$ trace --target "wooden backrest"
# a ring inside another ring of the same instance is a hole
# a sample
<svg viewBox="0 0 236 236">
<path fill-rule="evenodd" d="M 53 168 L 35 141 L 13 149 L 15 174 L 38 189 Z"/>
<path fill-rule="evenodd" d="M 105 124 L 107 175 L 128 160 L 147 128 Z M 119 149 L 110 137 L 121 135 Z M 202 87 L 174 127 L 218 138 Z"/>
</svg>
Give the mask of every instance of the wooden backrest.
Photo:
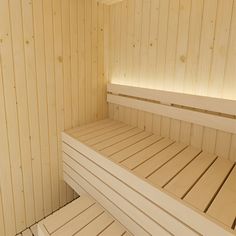
<svg viewBox="0 0 236 236">
<path fill-rule="evenodd" d="M 185 94 L 167 91 L 163 91 L 116 84 L 108 84 L 107 91 L 107 102 L 128 107 L 176 119 L 196 124 L 236 134 L 236 101 L 232 100 Z"/>
</svg>

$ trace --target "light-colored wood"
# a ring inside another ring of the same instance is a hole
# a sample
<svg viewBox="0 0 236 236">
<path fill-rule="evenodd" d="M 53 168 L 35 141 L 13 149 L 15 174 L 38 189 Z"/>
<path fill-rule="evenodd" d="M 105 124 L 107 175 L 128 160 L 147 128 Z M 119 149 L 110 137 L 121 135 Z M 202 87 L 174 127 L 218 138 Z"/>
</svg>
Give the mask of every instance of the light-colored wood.
<svg viewBox="0 0 236 236">
<path fill-rule="evenodd" d="M 111 230 L 111 232 L 114 230 L 124 232 L 128 231 L 106 212 L 96 201 L 86 194 L 61 209 L 40 222 L 38 228 L 41 233 L 40 236 L 45 236 L 52 235 L 56 236 L 63 235 L 97 235 L 103 232 Z M 110 227 L 114 224 L 115 227 Z"/>
<path fill-rule="evenodd" d="M 145 178 L 149 176 L 157 170 L 180 152 L 186 148 L 188 146 L 179 143 L 175 143 L 173 144 L 161 152 L 157 154 L 147 161 L 133 170 L 136 174 Z"/>
<path fill-rule="evenodd" d="M 141 151 L 136 154 L 133 155 L 127 159 L 121 162 L 122 165 L 132 170 L 143 163 L 148 160 L 153 156 L 160 152 L 164 149 L 171 145 L 174 142 L 168 139 L 163 139 L 156 143 L 155 143 Z"/>
<path fill-rule="evenodd" d="M 149 235 L 145 231 L 130 218 L 122 211 L 121 211 L 119 207 L 114 204 L 101 192 L 97 189 L 91 184 L 86 181 L 83 177 L 73 171 L 70 171 L 70 175 L 68 175 L 65 171 L 64 174 L 64 180 L 73 187 L 72 188 L 76 190 L 82 188 L 79 186 L 81 186 L 102 205 L 105 209 L 109 209 L 109 210 L 116 219 L 120 217 L 122 217 L 121 218 L 120 222 L 125 226 L 130 229 L 136 235 L 140 234 L 143 235 Z"/>
<path fill-rule="evenodd" d="M 99 235 L 103 230 L 111 225 L 114 221 L 110 216 L 105 214 L 102 214 L 95 219 L 87 226 L 82 229 L 82 230 L 75 234 L 75 235 L 80 236 L 95 235 Z"/>
<path fill-rule="evenodd" d="M 180 198 L 182 198 L 187 192 L 197 181 L 200 177 L 207 169 L 212 163 L 216 158 L 216 156 L 210 154 L 202 153 L 182 171 L 168 184 L 164 187 L 167 191 L 172 193 Z M 188 176 L 188 178 L 185 177 Z"/>
<path fill-rule="evenodd" d="M 157 90 L 139 87 L 119 85 L 120 84 L 108 84 L 107 91 L 116 94 L 120 94 L 129 96 L 142 98 L 160 102 L 164 104 L 173 104 L 205 110 L 222 113 L 233 115 L 235 115 L 235 111 L 233 109 L 235 106 L 236 102 L 233 100 L 222 99 L 203 96 L 192 95 L 188 94 L 172 92 L 161 90 Z"/>
<path fill-rule="evenodd" d="M 121 141 L 116 144 L 112 145 L 101 150 L 101 154 L 102 153 L 106 156 L 110 156 L 115 153 L 138 142 L 143 139 L 148 138 L 146 137 L 151 136 L 151 134 L 146 132 L 142 132 L 137 134 L 127 138 L 127 139 Z"/>
<path fill-rule="evenodd" d="M 185 202 L 186 201 L 198 209 L 202 210 L 203 211 L 207 208 L 209 203 L 214 196 L 217 192 L 224 180 L 227 175 L 232 167 L 232 163 L 226 160 L 223 160 L 218 158 L 208 170 L 196 184 L 191 190 L 184 198 Z M 202 195 L 199 199 L 199 192 L 205 193 Z"/>
<path fill-rule="evenodd" d="M 68 156 L 65 156 L 65 161 L 69 166 L 73 165 L 72 169 L 73 169 L 78 173 L 83 173 L 83 177 L 87 179 L 88 176 L 82 167 L 90 169 L 91 168 L 90 172 L 93 170 L 96 175 L 94 173 L 94 178 L 93 182 L 98 184 L 95 186 L 100 186 L 99 189 L 101 189 L 106 196 L 116 204 L 119 203 L 119 207 L 129 215 L 133 219 L 146 230 L 151 233 L 155 233 L 159 232 L 164 235 L 168 234 L 164 230 L 159 228 L 159 223 L 163 222 L 166 225 L 168 221 L 168 215 L 158 208 L 154 210 L 148 202 L 143 202 L 142 208 L 139 203 L 142 201 L 142 197 L 141 197 L 121 183 L 121 182 L 107 173 L 100 169 L 96 165 L 88 166 L 88 160 L 86 165 L 86 157 L 83 157 L 81 154 L 77 153 L 70 148 L 69 149 L 65 147 L 65 151 L 74 157 L 70 159 L 75 159 L 79 162 L 76 162 L 69 159 L 68 160 Z M 176 221 L 175 223 L 175 227 L 170 229 L 173 232 L 185 232 L 189 231 L 188 234 L 195 234 L 190 231 Z M 104 181 L 107 186 L 105 189 L 96 178 L 97 175 L 100 179 Z M 139 208 L 141 208 L 145 212 L 149 212 L 149 217 L 145 217 L 142 213 L 140 215 Z M 123 198 L 118 197 L 113 191 L 120 188 L 120 194 L 122 194 Z M 150 217 L 156 220 L 154 222 L 160 222 L 156 224 L 152 221 L 150 221 Z M 130 200 L 134 204 L 135 208 L 129 204 Z M 126 203 L 125 199 L 131 199 Z M 79 169 L 79 165 L 76 163 L 80 163 L 81 167 Z M 67 167 L 66 170 L 70 170 Z M 137 216 L 134 218 L 133 216 Z"/>
<path fill-rule="evenodd" d="M 145 113 L 149 118 L 152 117 L 152 119 L 149 119 L 152 124 L 152 128 L 151 132 L 160 135 L 164 137 L 168 137 L 176 141 L 180 141 L 195 147 L 200 148 L 204 151 L 214 154 L 219 155 L 220 158 L 224 158 L 229 159 L 234 161 L 235 157 L 235 135 L 231 133 L 225 132 L 207 127 L 203 127 L 203 126 L 192 123 L 182 121 L 168 118 L 168 117 L 158 115 L 151 113 Z M 134 121 L 136 120 L 143 119 L 143 115 L 140 119 L 139 117 L 139 110 L 133 109 L 127 113 L 131 116 Z M 119 109 L 118 110 L 118 116 L 119 114 Z"/>
<path fill-rule="evenodd" d="M 236 199 L 235 195 L 236 189 L 236 169 L 234 165 L 234 168 L 228 177 L 222 188 L 214 200 L 207 212 L 209 215 L 224 223 L 225 224 L 230 227 L 234 227 L 233 226 L 235 219 Z"/>
<path fill-rule="evenodd" d="M 110 64 L 109 78 L 111 82 L 121 84 L 146 87 L 206 96 L 215 96 L 235 100 L 235 68 L 233 62 L 235 58 L 235 8 L 234 1 L 229 1 L 224 5 L 223 1 L 209 0 L 199 1 L 181 0 L 177 1 L 167 0 L 142 0 L 133 2 L 128 3 L 128 9 L 123 8 L 119 11 L 113 11 L 117 5 L 123 5 L 119 3 L 110 6 L 110 30 L 109 35 L 113 42 L 109 44 L 109 54 L 111 59 L 118 50 L 120 57 L 119 61 Z M 125 35 L 125 28 L 121 32 L 123 37 L 116 37 L 119 31 L 119 21 L 127 10 L 128 18 L 128 33 Z M 125 65 L 127 73 L 126 76 L 114 76 L 122 74 Z M 143 62 L 148 54 L 149 58 L 148 63 Z M 147 47 L 147 37 L 149 37 L 149 47 Z M 126 42 L 127 47 L 121 46 Z"/>
<path fill-rule="evenodd" d="M 125 233 L 125 229 L 122 228 L 119 222 L 116 221 L 114 222 L 106 229 L 101 233 L 99 234 L 102 236 L 108 236 L 112 235 L 117 236 L 123 235 Z"/>
<path fill-rule="evenodd" d="M 97 137 L 93 137 L 85 142 L 87 143 L 87 144 L 91 146 L 92 145 L 96 145 L 97 143 L 101 143 L 102 141 L 109 140 L 114 137 L 118 135 L 122 135 L 122 134 L 134 129 L 134 127 L 128 126 L 124 126 L 115 130 L 99 136 Z"/>
<path fill-rule="evenodd" d="M 173 118 L 179 120 L 197 124 L 215 129 L 218 129 L 227 132 L 236 133 L 236 123 L 235 119 L 226 117 L 218 116 L 213 114 L 209 114 L 191 110 L 179 108 L 167 105 L 164 105 L 152 102 L 149 102 L 133 98 L 130 98 L 116 95 L 108 94 L 107 99 L 108 102 L 116 104 L 122 106 L 126 106 L 143 111 L 160 115 L 170 118 Z M 214 120 L 214 122 L 211 121 Z"/>
<path fill-rule="evenodd" d="M 4 216 L 5 231 L 2 235 L 13 236 L 48 215 L 74 198 L 74 192 L 66 186 L 62 179 L 61 156 L 61 131 L 83 124 L 93 120 L 101 119 L 107 117 L 106 90 L 106 80 L 103 76 L 104 59 L 98 55 L 104 51 L 104 33 L 103 26 L 108 23 L 108 17 L 103 19 L 104 14 L 109 15 L 108 8 L 94 0 L 92 5 L 88 5 L 85 0 L 73 0 L 65 1 L 55 0 L 43 1 L 39 0 L 33 1 L 9 1 L 3 0 L 0 4 L 1 11 L 0 36 L 0 108 L 1 112 L 0 119 L 1 136 L 0 141 L 1 152 L 0 159 L 0 174 L 1 196 L 3 204 L 0 214 Z M 94 50 L 91 60 L 96 58 L 96 63 L 91 67 L 91 61 L 87 59 L 92 45 Z M 90 25 L 86 23 L 92 18 L 86 13 L 93 10 L 93 18 Z M 91 115 L 86 112 L 85 103 L 92 108 Z M 92 84 L 86 84 L 87 80 L 92 80 Z M 97 84 L 99 84 L 99 92 L 97 93 Z M 92 100 L 85 99 L 92 96 Z M 87 73 L 84 72 L 87 65 Z M 93 34 L 89 36 L 92 29 Z"/>
<path fill-rule="evenodd" d="M 132 139 L 133 136 L 138 137 L 141 135 L 144 137 L 148 136 L 148 134 L 147 133 L 143 135 L 142 135 L 143 133 L 140 129 L 136 128 L 135 128 L 123 134 L 118 135 L 115 137 L 108 140 L 103 141 L 94 145 L 93 148 L 102 152 L 109 152 L 110 148 L 111 150 L 113 146 L 116 146 L 116 143 L 120 143 L 119 144 L 123 141 L 126 142 L 128 138 Z"/>
<path fill-rule="evenodd" d="M 198 155 L 199 155 L 200 151 L 199 149 L 195 149 L 187 147 L 189 148 L 186 149 L 175 157 L 175 158 L 162 167 L 156 172 L 155 172 L 147 178 L 155 185 L 163 187 L 166 184 L 176 175 Z"/>
<path fill-rule="evenodd" d="M 151 136 L 146 138 L 124 149 L 110 156 L 111 159 L 117 162 L 121 162 L 125 160 L 129 157 L 137 153 L 143 149 L 144 149 L 149 146 L 159 141 L 162 138 L 159 136 L 153 135 Z"/>
<path fill-rule="evenodd" d="M 205 231 L 213 232 L 217 235 L 226 234 L 232 235 L 231 230 L 212 218 L 207 216 L 203 210 L 194 210 L 188 203 L 187 205 L 179 199 L 169 195 L 166 190 L 161 189 L 150 184 L 146 181 L 139 178 L 152 176 L 153 173 L 161 173 L 165 180 L 164 187 L 168 183 L 175 180 L 181 172 L 189 173 L 188 169 L 195 165 L 199 168 L 195 177 L 188 181 L 194 184 L 188 184 L 187 191 L 191 192 L 204 176 L 206 176 L 215 162 L 211 165 L 216 156 L 203 153 L 199 155 L 202 150 L 190 147 L 186 148 L 187 144 L 172 144 L 164 150 L 155 155 L 146 161 L 144 156 L 144 162 L 134 170 L 132 174 L 128 168 L 122 168 L 121 165 L 114 163 L 109 160 L 112 157 L 105 157 L 79 141 L 75 139 L 63 132 L 63 140 L 64 142 L 63 149 L 66 154 L 64 167 L 67 174 L 81 182 L 81 175 L 88 181 L 99 187 L 103 194 L 116 203 L 118 202 L 121 208 L 125 210 L 126 214 L 131 214 L 128 205 L 124 208 L 124 200 L 129 199 L 138 209 L 141 208 L 143 212 L 148 212 L 148 216 L 154 219 L 165 228 L 174 233 L 187 229 L 182 227 L 177 228 L 175 222 L 173 229 L 168 222 L 173 222 L 161 210 L 158 214 L 151 211 L 152 208 L 146 200 L 155 203 L 159 207 L 165 210 L 177 219 L 180 220 L 200 234 L 209 234 Z M 156 160 L 160 159 L 159 168 L 151 170 L 152 172 L 147 175 L 140 176 L 135 170 L 152 160 Z M 144 145 L 141 149 L 136 143 L 119 151 L 126 155 L 125 150 L 128 150 L 127 161 L 130 156 L 135 155 L 152 146 L 152 142 L 148 141 L 149 145 Z M 221 173 L 216 171 L 214 179 L 219 179 L 224 176 L 225 179 L 228 172 Z M 204 168 L 200 167 L 195 163 L 200 163 L 199 160 L 205 156 L 207 164 L 203 164 Z M 229 171 L 234 163 L 218 158 L 219 161 L 228 163 Z M 117 200 L 116 191 L 119 191 L 119 195 L 123 196 L 123 199 Z M 208 198 L 207 202 L 210 206 L 212 198 Z M 147 200 L 142 199 L 137 194 L 140 194 Z M 208 182 L 208 188 L 211 188 L 211 182 Z M 163 169 L 168 169 L 169 171 L 162 172 Z M 133 149 L 134 144 L 138 150 Z M 207 198 L 208 194 L 201 196 Z M 74 148 L 69 147 L 67 143 Z M 161 142 L 160 140 L 153 143 Z M 113 146 L 119 145 L 119 141 L 118 143 Z M 170 154 L 167 153 L 170 149 Z M 186 180 L 189 177 L 185 176 Z M 139 164 L 139 160 L 136 162 Z M 196 179 L 199 181 L 196 183 Z M 149 226 L 147 229 L 150 230 Z"/>
<path fill-rule="evenodd" d="M 63 225 L 66 225 L 69 221 L 77 216 L 96 203 L 95 202 L 95 201 L 89 197 L 82 196 L 79 200 L 76 200 L 71 203 L 65 207 L 56 212 L 48 217 L 44 224 L 47 229 L 49 233 L 55 232 L 58 229 Z M 77 203 L 80 202 L 80 204 Z"/>
<path fill-rule="evenodd" d="M 34 236 L 38 236 L 38 225 L 36 224 L 32 226 L 31 225 L 30 229 L 33 235 Z"/>
<path fill-rule="evenodd" d="M 1 235 L 5 235 L 5 227 L 3 215 L 3 211 L 2 198 L 2 194 L 0 190 L 0 233 Z"/>
<path fill-rule="evenodd" d="M 122 1 L 124 0 L 96 0 L 97 2 L 109 5 L 117 3 Z"/>
<path fill-rule="evenodd" d="M 30 229 L 28 229 L 22 232 L 22 236 L 32 236 L 32 233 Z"/>
</svg>

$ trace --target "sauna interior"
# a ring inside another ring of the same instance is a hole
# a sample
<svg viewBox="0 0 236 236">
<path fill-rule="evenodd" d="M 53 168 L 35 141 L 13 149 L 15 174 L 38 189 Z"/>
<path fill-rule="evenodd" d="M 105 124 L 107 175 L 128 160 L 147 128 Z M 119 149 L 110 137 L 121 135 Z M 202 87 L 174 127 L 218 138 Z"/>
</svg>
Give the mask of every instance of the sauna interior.
<svg viewBox="0 0 236 236">
<path fill-rule="evenodd" d="M 73 236 L 149 236 L 232 236 L 236 235 L 236 0 L 0 0 L 0 236 Z"/>
</svg>

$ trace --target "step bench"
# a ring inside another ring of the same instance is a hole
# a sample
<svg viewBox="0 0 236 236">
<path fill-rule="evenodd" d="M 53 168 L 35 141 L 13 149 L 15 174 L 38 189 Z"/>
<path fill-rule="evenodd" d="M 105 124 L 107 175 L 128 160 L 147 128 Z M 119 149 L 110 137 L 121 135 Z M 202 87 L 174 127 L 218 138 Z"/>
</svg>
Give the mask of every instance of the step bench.
<svg viewBox="0 0 236 236">
<path fill-rule="evenodd" d="M 64 180 L 79 194 L 87 192 L 127 228 L 132 233 L 137 236 L 154 235 L 188 235 L 231 236 L 236 234 L 235 228 L 236 210 L 236 168 L 235 163 L 205 152 L 199 149 L 142 130 L 118 121 L 107 119 L 82 126 L 62 133 L 63 149 L 63 166 Z"/>
<path fill-rule="evenodd" d="M 108 213 L 104 209 L 101 205 L 97 203 L 94 199 L 87 195 L 83 195 L 45 219 L 38 224 L 38 236 L 70 236 L 74 235 L 79 236 L 130 236 L 132 235 L 116 220 Z"/>
</svg>

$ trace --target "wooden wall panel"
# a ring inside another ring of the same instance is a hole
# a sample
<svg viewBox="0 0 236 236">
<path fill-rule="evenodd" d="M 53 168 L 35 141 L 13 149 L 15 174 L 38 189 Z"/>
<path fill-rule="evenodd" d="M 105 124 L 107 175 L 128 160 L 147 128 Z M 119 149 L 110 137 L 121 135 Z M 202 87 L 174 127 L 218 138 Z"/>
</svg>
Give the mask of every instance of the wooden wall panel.
<svg viewBox="0 0 236 236">
<path fill-rule="evenodd" d="M 232 99 L 236 99 L 236 92 L 235 50 L 236 40 L 235 33 L 236 5 L 235 0 L 223 1 L 225 0 L 131 0 L 127 0 L 110 6 L 110 42 L 109 47 L 110 55 L 109 78 L 111 82 L 182 92 L 187 93 L 218 97 Z M 128 17 L 127 25 L 120 26 L 126 14 Z M 125 43 L 128 47 L 124 47 Z"/>
<path fill-rule="evenodd" d="M 236 139 L 234 134 L 229 133 L 205 127 L 191 123 L 178 120 L 142 111 L 113 104 L 109 104 L 109 115 L 112 119 L 119 120 L 128 124 L 133 125 L 140 128 L 153 133 L 166 137 L 171 138 L 172 140 L 181 142 L 199 148 L 207 152 L 217 154 L 219 157 L 232 160 L 232 161 L 236 162 Z"/>
<path fill-rule="evenodd" d="M 98 3 L 94 0 L 41 0 L 27 1 L 1 0 L 0 6 L 0 150 L 0 235 L 13 236 L 64 205 L 75 197 L 74 192 L 62 181 L 61 170 L 61 142 L 60 134 L 62 130 L 71 128 L 94 120 L 103 118 L 107 116 L 106 99 L 106 89 L 107 74 L 104 70 L 104 42 L 105 36 L 104 25 L 108 26 L 108 7 Z"/>
</svg>

